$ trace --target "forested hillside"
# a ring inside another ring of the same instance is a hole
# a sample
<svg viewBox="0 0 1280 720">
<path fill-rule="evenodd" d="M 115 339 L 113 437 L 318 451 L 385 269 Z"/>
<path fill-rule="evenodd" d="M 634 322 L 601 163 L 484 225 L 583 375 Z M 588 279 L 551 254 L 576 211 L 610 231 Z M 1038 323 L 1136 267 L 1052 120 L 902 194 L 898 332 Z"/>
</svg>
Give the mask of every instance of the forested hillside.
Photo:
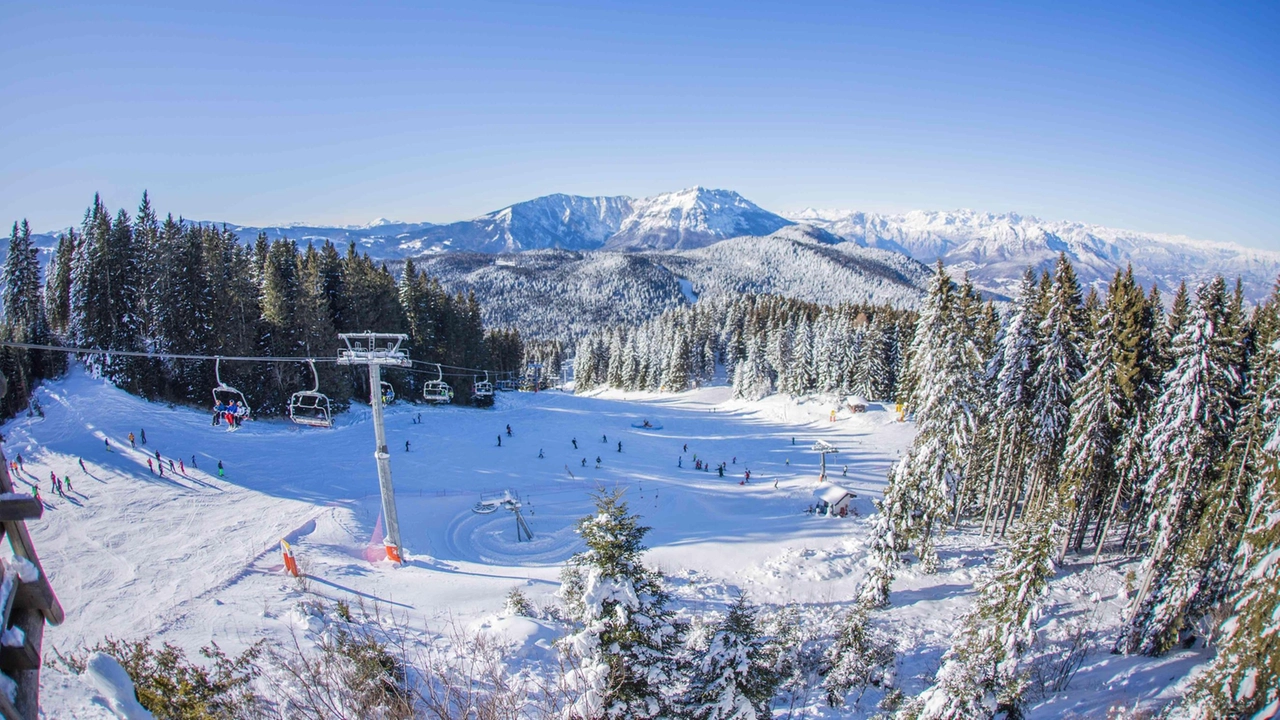
<svg viewBox="0 0 1280 720">
<path fill-rule="evenodd" d="M 485 329 L 475 296 L 447 293 L 438 282 L 406 264 L 397 280 L 386 267 L 351 247 L 341 250 L 329 242 L 301 247 L 294 241 L 259 238 L 250 246 L 225 228 L 189 223 L 170 215 L 161 220 L 145 195 L 135 216 L 122 209 L 113 215 L 96 196 L 80 227 L 59 237 L 56 253 L 41 284 L 41 269 L 26 224 L 14 225 L 4 269 L 4 334 L 13 341 L 151 354 L 322 358 L 336 355 L 338 332 L 407 332 L 409 356 L 416 361 L 515 372 L 524 366 L 523 345 L 517 332 Z M 180 403 L 210 404 L 216 369 L 211 361 L 93 353 L 83 356 L 89 367 L 126 390 L 149 398 Z M 251 363 L 226 361 L 220 369 L 222 380 L 248 395 L 256 414 L 282 414 L 291 393 L 312 385 L 311 369 L 303 362 Z M 11 381 L 4 408 L 9 414 L 23 408 L 32 382 L 59 373 L 65 358 L 60 353 L 5 349 L 2 370 Z M 341 406 L 353 398 L 368 399 L 367 377 L 329 363 L 316 364 L 321 389 Z M 386 377 L 402 396 L 416 396 L 423 381 L 436 375 L 435 372 L 390 370 Z M 469 399 L 473 374 L 447 371 L 458 401 Z"/>
</svg>

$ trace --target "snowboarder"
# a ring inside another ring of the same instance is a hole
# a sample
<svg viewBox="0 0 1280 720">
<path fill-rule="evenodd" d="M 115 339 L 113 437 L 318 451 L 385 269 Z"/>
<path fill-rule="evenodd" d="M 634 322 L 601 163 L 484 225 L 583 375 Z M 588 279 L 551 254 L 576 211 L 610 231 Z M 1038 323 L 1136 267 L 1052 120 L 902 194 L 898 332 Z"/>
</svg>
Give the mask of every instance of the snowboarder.
<svg viewBox="0 0 1280 720">
<path fill-rule="evenodd" d="M 219 477 L 224 477 L 224 468 L 223 464 L 220 459 L 218 462 L 218 471 Z"/>
<path fill-rule="evenodd" d="M 502 446 L 502 435 L 498 433 L 497 438 L 497 446 L 500 447 Z"/>
<path fill-rule="evenodd" d="M 409 452 L 410 450 L 410 441 L 406 440 L 405 443 L 405 452 Z"/>
<path fill-rule="evenodd" d="M 152 460 L 149 457 L 147 461 L 148 463 L 149 471 L 154 474 L 154 468 Z"/>
<path fill-rule="evenodd" d="M 578 449 L 578 445 L 575 437 L 571 440 L 574 450 Z"/>
<path fill-rule="evenodd" d="M 144 445 L 147 443 L 145 430 L 144 428 L 140 430 L 140 439 L 142 444 Z"/>
<path fill-rule="evenodd" d="M 132 448 L 136 448 L 135 437 L 134 433 L 130 432 L 128 436 L 128 439 Z"/>
<path fill-rule="evenodd" d="M 540 459 L 544 459 L 544 454 L 542 449 L 539 450 L 538 458 Z"/>
<path fill-rule="evenodd" d="M 506 426 L 506 433 L 508 437 L 512 437 L 512 431 L 511 427 L 508 423 Z"/>
<path fill-rule="evenodd" d="M 617 448 L 617 452 L 621 453 L 622 451 L 622 442 L 618 440 Z"/>
</svg>

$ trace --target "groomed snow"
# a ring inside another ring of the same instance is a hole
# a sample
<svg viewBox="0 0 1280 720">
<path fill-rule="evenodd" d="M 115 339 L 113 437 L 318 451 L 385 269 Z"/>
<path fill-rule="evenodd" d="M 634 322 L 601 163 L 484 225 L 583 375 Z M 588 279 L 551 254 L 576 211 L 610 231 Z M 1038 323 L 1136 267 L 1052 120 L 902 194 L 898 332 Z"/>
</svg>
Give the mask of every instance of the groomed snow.
<svg viewBox="0 0 1280 720">
<path fill-rule="evenodd" d="M 572 525 L 591 510 L 591 491 L 624 486 L 630 504 L 652 528 L 648 561 L 668 574 L 677 602 L 693 611 L 718 610 L 744 590 L 755 603 L 803 603 L 810 618 L 827 619 L 852 597 L 864 571 L 867 519 L 890 465 L 909 444 L 914 430 L 880 407 L 828 421 L 832 399 L 733 401 L 724 387 L 663 396 L 610 391 L 584 397 L 557 392 L 500 394 L 492 410 L 398 404 L 387 409 L 388 440 L 407 560 L 403 568 L 376 561 L 379 515 L 370 413 L 359 405 L 327 430 L 296 427 L 284 421 L 252 421 L 235 433 L 211 425 L 205 412 L 144 402 L 76 370 L 36 391 L 45 417 L 20 417 L 3 426 L 5 455 L 24 457 L 18 492 L 39 480 L 47 513 L 29 526 L 46 571 L 66 611 L 67 622 L 46 632 L 45 643 L 65 651 L 103 638 L 153 636 L 196 653 L 212 640 L 234 654 L 262 637 L 284 640 L 313 621 L 296 610 L 303 593 L 283 572 L 278 540 L 288 538 L 315 595 L 384 607 L 407 625 L 439 632 L 456 625 L 510 639 L 521 657 L 548 653 L 555 629 L 540 622 L 502 616 L 505 594 L 518 585 L 536 606 L 553 603 L 560 567 L 580 547 Z M 918 692 L 936 664 L 992 550 L 972 533 L 959 533 L 942 541 L 943 572 L 927 577 L 906 569 L 894 586 L 893 605 L 876 620 L 893 626 L 902 655 L 899 677 L 906 693 Z M 1204 657 L 1200 650 L 1153 661 L 1112 657 L 1099 647 L 1066 696 L 1050 697 L 1033 716 L 1096 712 L 1111 703 L 1155 698 Z M 1051 601 L 1066 609 L 1049 635 L 1120 602 L 1123 568 L 1104 566 L 1056 581 Z M 809 515 L 820 462 L 810 447 L 820 438 L 840 448 L 827 464 L 832 480 L 856 493 L 857 516 L 845 519 Z M 45 670 L 45 716 L 71 717 L 93 703 L 83 679 Z M 518 492 L 534 541 L 517 544 L 515 519 L 505 508 L 487 515 L 471 512 L 483 494 Z M 71 479 L 75 491 L 65 500 L 51 493 L 49 471 Z M 694 457 L 729 465 L 726 477 L 694 469 Z M 814 710 L 824 717 L 860 717 L 874 711 L 874 701 L 857 711 Z M 131 450 L 126 435 L 146 428 L 148 444 Z M 165 478 L 147 471 L 157 449 L 164 460 Z M 170 457 L 186 462 L 186 474 L 168 471 Z M 664 429 L 635 429 L 630 424 L 645 419 Z M 738 484 L 750 467 L 750 484 Z"/>
</svg>

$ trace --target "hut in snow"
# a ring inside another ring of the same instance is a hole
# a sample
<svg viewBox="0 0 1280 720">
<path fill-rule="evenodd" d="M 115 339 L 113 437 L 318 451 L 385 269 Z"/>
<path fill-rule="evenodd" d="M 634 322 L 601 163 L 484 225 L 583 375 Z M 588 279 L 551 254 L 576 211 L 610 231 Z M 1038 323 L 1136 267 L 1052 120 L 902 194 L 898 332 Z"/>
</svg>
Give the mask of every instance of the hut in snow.
<svg viewBox="0 0 1280 720">
<path fill-rule="evenodd" d="M 851 491 L 833 484 L 825 484 L 815 490 L 816 508 L 818 514 L 825 514 L 831 516 L 845 517 L 854 511 L 851 504 L 856 495 Z"/>
</svg>

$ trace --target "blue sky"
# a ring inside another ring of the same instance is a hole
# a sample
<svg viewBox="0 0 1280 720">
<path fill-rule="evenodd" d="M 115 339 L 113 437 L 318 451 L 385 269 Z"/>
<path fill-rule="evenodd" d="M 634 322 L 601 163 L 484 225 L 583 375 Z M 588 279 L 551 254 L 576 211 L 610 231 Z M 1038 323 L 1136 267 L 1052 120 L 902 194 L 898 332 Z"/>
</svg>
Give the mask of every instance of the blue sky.
<svg viewBox="0 0 1280 720">
<path fill-rule="evenodd" d="M 248 224 L 292 222 L 361 223 L 380 217 L 451 222 L 549 192 L 643 196 L 697 184 L 733 189 L 772 211 L 833 207 L 888 211 L 968 207 L 1190 235 L 1280 250 L 1280 3 L 970 3 L 534 2 L 200 3 L 16 3 L 0 0 L 6 34 L 0 49 L 0 221 L 27 217 L 41 231 L 77 222 L 95 190 L 113 207 L 134 207 L 145 187 L 163 212 Z"/>
</svg>

